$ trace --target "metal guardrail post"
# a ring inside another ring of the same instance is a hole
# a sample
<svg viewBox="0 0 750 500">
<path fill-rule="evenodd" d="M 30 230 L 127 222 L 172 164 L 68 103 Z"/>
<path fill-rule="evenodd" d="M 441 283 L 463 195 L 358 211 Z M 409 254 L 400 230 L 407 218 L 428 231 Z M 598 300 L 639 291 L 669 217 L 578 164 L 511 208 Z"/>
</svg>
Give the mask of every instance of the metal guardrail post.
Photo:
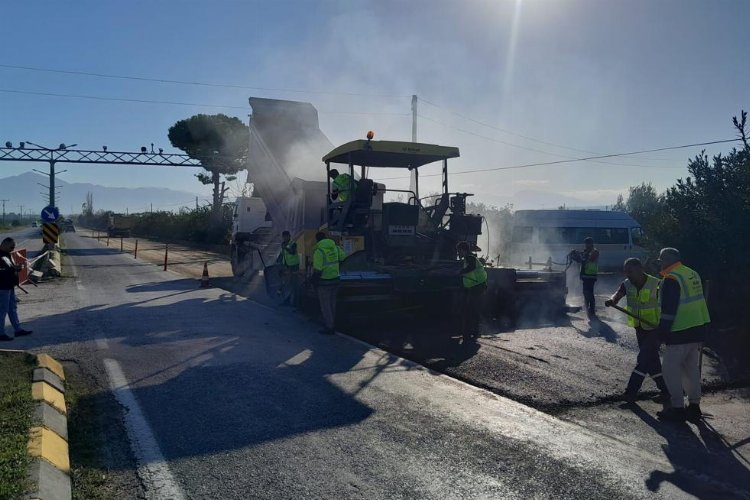
<svg viewBox="0 0 750 500">
<path fill-rule="evenodd" d="M 135 241 L 134 258 L 137 259 L 138 247 L 138 240 Z"/>
<path fill-rule="evenodd" d="M 123 237 L 121 237 L 120 240 L 120 251 L 122 254 L 123 250 Z"/>
<path fill-rule="evenodd" d="M 166 244 L 165 249 L 164 263 L 163 270 L 166 271 L 167 271 L 168 261 L 168 244 Z"/>
</svg>

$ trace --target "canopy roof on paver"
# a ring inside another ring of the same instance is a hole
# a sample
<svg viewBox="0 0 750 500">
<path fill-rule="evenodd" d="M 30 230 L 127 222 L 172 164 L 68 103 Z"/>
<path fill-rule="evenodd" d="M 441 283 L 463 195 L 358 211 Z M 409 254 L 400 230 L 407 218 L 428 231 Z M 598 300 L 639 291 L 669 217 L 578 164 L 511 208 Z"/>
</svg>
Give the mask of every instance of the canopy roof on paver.
<svg viewBox="0 0 750 500">
<path fill-rule="evenodd" d="M 337 147 L 322 158 L 325 163 L 332 163 L 351 164 L 370 167 L 402 168 L 413 169 L 437 161 L 460 156 L 458 148 L 429 144 L 411 142 L 355 140 Z"/>
</svg>

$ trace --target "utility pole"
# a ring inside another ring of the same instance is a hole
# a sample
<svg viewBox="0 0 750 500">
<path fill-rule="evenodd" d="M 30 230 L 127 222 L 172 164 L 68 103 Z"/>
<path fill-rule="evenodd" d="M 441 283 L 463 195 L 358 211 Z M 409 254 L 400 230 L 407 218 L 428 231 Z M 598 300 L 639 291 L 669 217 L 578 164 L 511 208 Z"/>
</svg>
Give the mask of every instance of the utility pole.
<svg viewBox="0 0 750 500">
<path fill-rule="evenodd" d="M 18 205 L 19 207 L 20 215 L 20 219 L 18 220 L 22 221 L 23 220 L 24 206 L 25 205 Z"/>
<path fill-rule="evenodd" d="M 417 105 L 418 101 L 416 93 L 414 94 L 411 101 L 412 119 L 412 142 L 417 142 Z M 410 175 L 410 185 L 409 190 L 415 193 L 418 201 L 419 197 L 418 172 L 416 168 L 411 170 Z"/>
<path fill-rule="evenodd" d="M 3 199 L 1 201 L 3 206 L 2 211 L 2 224 L 5 225 L 5 216 L 6 218 L 5 206 L 6 202 L 10 201 L 11 200 Z"/>
<path fill-rule="evenodd" d="M 412 96 L 411 106 L 412 114 L 412 142 L 417 142 L 417 107 L 418 99 L 416 94 Z"/>
</svg>

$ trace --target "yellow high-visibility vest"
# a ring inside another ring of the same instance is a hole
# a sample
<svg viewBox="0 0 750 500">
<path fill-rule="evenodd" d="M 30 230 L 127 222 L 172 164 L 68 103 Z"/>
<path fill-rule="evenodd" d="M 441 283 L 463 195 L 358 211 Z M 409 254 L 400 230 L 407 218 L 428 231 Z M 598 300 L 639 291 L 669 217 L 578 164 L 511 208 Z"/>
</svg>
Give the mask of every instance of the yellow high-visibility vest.
<svg viewBox="0 0 750 500">
<path fill-rule="evenodd" d="M 627 302 L 626 310 L 636 315 L 639 319 L 628 316 L 628 325 L 637 328 L 639 327 L 645 330 L 653 330 L 658 326 L 660 313 L 659 290 L 660 280 L 653 276 L 646 274 L 646 282 L 640 290 L 629 280 L 625 280 L 624 284 L 626 292 Z"/>
<path fill-rule="evenodd" d="M 703 289 L 700 276 L 697 272 L 680 263 L 666 274 L 665 279 L 673 278 L 678 282 L 680 289 L 680 299 L 677 311 L 671 329 L 672 332 L 677 332 L 704 325 L 710 322 L 710 318 L 706 302 L 703 293 Z"/>
<path fill-rule="evenodd" d="M 313 270 L 321 272 L 321 280 L 334 279 L 339 278 L 340 272 L 339 263 L 344 260 L 345 256 L 343 249 L 336 245 L 334 241 L 330 239 L 323 239 L 316 244 L 313 253 Z"/>
</svg>

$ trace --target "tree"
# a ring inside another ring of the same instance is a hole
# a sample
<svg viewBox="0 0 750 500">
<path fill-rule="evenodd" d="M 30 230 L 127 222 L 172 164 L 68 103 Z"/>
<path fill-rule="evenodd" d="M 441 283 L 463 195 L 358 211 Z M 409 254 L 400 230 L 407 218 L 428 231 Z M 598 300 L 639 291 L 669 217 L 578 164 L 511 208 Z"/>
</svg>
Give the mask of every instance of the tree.
<svg viewBox="0 0 750 500">
<path fill-rule="evenodd" d="M 237 118 L 222 114 L 210 115 L 199 114 L 177 122 L 169 129 L 168 138 L 173 146 L 183 151 L 189 156 L 201 162 L 202 167 L 209 173 L 195 174 L 199 181 L 206 185 L 213 185 L 213 199 L 212 212 L 216 221 L 221 218 L 221 209 L 227 189 L 222 180 L 229 181 L 236 179 L 235 174 L 245 168 L 247 158 L 249 141 L 249 128 Z"/>
</svg>

